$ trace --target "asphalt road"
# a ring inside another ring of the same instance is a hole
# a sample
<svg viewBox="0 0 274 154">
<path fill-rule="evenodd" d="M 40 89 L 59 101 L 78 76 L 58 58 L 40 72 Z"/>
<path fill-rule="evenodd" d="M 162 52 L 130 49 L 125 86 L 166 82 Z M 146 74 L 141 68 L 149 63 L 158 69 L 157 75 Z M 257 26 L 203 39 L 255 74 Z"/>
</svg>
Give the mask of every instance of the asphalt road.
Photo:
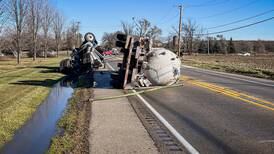
<svg viewBox="0 0 274 154">
<path fill-rule="evenodd" d="M 269 80 L 260 79 L 238 75 L 212 71 L 183 66 L 181 71 L 184 86 L 170 89 L 165 89 L 141 95 L 144 99 L 158 111 L 192 146 L 201 153 L 217 154 L 226 153 L 232 154 L 237 153 L 261 153 L 274 154 L 274 82 Z M 116 69 L 116 60 L 109 63 Z M 138 101 L 142 102 L 136 97 Z"/>
<path fill-rule="evenodd" d="M 201 153 L 234 153 L 274 153 L 274 82 L 268 80 L 258 79 L 230 74 L 226 74 L 188 67 L 182 67 L 182 74 L 185 81 L 183 87 L 162 90 L 142 95 L 145 99 L 149 103 L 195 148 Z"/>
</svg>

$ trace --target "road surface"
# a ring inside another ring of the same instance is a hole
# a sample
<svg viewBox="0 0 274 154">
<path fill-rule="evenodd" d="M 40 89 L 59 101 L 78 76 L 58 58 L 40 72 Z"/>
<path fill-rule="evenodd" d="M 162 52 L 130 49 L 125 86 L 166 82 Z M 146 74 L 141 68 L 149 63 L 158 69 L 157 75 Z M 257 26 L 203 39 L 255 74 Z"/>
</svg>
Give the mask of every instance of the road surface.
<svg viewBox="0 0 274 154">
<path fill-rule="evenodd" d="M 243 76 L 200 69 L 186 66 L 182 66 L 182 79 L 184 82 L 184 86 L 171 89 L 166 89 L 149 93 L 143 94 L 143 98 L 159 112 L 161 116 L 165 118 L 177 131 L 181 135 L 200 153 L 267 153 L 271 154 L 274 153 L 274 82 L 269 80 L 260 79 Z M 116 63 L 109 63 L 114 67 Z M 141 102 L 141 100 L 136 97 L 137 100 Z"/>
<path fill-rule="evenodd" d="M 146 101 L 150 103 L 193 147 L 201 153 L 274 153 L 274 82 L 266 80 L 247 77 L 225 73 L 221 73 L 183 66 L 182 69 L 182 78 L 185 84 L 183 87 L 162 90 L 142 95 Z"/>
</svg>

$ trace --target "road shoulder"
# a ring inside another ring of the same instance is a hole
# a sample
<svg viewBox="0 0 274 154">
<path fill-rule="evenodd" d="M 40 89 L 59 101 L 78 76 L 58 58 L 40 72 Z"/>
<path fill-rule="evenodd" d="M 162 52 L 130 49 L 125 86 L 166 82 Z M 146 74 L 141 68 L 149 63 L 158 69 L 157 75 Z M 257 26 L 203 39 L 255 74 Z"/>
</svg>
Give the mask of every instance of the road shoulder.
<svg viewBox="0 0 274 154">
<path fill-rule="evenodd" d="M 92 111 L 90 127 L 90 135 L 89 139 L 90 143 L 90 152 L 93 153 L 159 153 L 153 141 L 144 127 L 141 122 L 136 115 L 127 98 L 120 98 L 118 99 L 108 100 L 94 101 L 92 104 Z M 118 89 L 94 89 L 94 94 L 95 98 L 110 96 L 122 95 L 124 93 Z"/>
</svg>

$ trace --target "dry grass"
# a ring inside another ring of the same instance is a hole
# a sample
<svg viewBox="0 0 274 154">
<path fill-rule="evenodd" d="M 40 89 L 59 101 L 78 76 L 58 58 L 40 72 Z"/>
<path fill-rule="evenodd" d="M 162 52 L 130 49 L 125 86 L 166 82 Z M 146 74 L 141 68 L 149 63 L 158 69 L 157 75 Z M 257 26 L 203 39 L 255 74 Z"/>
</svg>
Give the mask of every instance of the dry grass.
<svg viewBox="0 0 274 154">
<path fill-rule="evenodd" d="M 46 60 L 42 59 L 38 59 L 35 63 L 31 58 L 22 59 L 22 65 L 17 65 L 15 59 L 8 59 L 0 61 L 0 148 L 5 143 L 11 139 L 17 129 L 21 127 L 31 116 L 36 109 L 39 104 L 46 98 L 53 84 L 57 82 L 63 75 L 57 72 L 56 67 L 57 68 L 62 57 L 60 58 L 51 58 Z"/>
<path fill-rule="evenodd" d="M 222 55 L 198 55 L 194 56 L 185 56 L 184 59 L 183 63 L 187 65 L 190 65 L 203 68 L 216 70 L 233 73 L 242 74 L 250 76 L 259 77 L 261 78 L 274 79 L 274 55 L 265 55 L 249 56 L 227 55 L 228 56 Z"/>
</svg>

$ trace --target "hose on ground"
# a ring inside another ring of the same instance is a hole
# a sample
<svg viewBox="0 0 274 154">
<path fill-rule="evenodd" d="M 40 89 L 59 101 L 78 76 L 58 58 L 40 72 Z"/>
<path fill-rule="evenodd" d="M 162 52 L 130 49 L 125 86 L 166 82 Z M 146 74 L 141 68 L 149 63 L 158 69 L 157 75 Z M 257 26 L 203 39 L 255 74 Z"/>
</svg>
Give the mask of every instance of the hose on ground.
<svg viewBox="0 0 274 154">
<path fill-rule="evenodd" d="M 149 92 L 157 91 L 163 89 L 173 88 L 183 86 L 183 84 L 181 83 L 179 84 L 164 86 L 160 86 L 158 87 L 145 90 L 138 91 L 136 92 L 132 92 L 122 95 L 115 96 L 111 96 L 95 98 L 91 99 L 90 97 L 89 101 L 95 101 L 108 100 L 122 98 L 124 97 L 135 96 L 135 95 Z M 139 89 L 137 88 L 138 89 L 133 89 L 135 90 Z"/>
</svg>

